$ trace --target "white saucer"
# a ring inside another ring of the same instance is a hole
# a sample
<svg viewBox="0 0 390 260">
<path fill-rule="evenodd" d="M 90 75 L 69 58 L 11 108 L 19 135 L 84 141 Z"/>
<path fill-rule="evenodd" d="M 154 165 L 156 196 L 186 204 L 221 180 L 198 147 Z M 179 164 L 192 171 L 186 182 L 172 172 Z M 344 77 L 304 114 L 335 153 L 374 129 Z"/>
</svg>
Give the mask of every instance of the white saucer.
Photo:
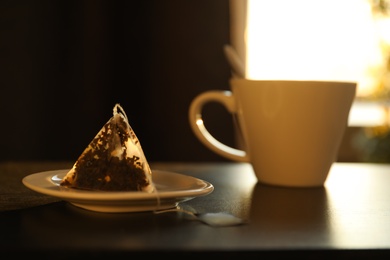
<svg viewBox="0 0 390 260">
<path fill-rule="evenodd" d="M 92 191 L 81 190 L 63 187 L 59 185 L 61 180 L 69 170 L 55 170 L 37 173 L 26 176 L 22 181 L 24 185 L 30 189 L 43 194 L 59 198 L 69 202 L 75 206 L 94 211 L 103 212 L 132 212 L 149 211 L 167 209 L 176 207 L 179 203 L 201 196 L 211 193 L 214 189 L 213 185 L 207 182 L 194 177 L 167 171 L 153 170 L 153 181 L 157 190 L 155 193 L 137 192 L 114 192 Z"/>
</svg>

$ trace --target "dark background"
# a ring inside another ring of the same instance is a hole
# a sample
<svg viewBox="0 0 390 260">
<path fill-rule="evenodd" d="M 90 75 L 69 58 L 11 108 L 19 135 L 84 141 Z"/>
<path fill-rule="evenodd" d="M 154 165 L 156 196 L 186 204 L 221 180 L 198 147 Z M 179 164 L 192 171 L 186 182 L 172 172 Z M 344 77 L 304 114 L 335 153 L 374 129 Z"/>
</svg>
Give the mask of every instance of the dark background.
<svg viewBox="0 0 390 260">
<path fill-rule="evenodd" d="M 222 161 L 226 160 L 209 150 L 196 139 L 188 124 L 188 108 L 192 99 L 198 94 L 209 89 L 228 89 L 230 71 L 223 53 L 223 45 L 229 43 L 229 0 L 156 0 L 126 1 L 14 0 L 0 1 L 0 76 L 1 154 L 0 160 L 75 160 L 110 117 L 115 104 L 120 103 L 126 112 L 132 127 L 139 139 L 149 161 Z M 234 136 L 231 117 L 223 108 L 216 105 L 209 105 L 205 109 L 205 120 L 210 132 L 223 142 L 234 145 Z"/>
</svg>

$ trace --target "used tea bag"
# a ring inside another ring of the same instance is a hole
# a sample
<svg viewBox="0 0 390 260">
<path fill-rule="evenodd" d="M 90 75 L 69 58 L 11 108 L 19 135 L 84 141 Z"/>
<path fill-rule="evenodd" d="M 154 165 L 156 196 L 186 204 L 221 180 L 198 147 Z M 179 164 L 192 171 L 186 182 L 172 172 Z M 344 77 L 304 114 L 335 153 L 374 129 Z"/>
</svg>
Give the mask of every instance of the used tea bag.
<svg viewBox="0 0 390 260">
<path fill-rule="evenodd" d="M 117 103 L 113 109 L 113 115 L 105 125 L 101 129 L 79 157 L 71 169 L 62 180 L 60 185 L 68 187 L 91 190 L 110 191 L 135 191 L 154 192 L 154 186 L 152 180 L 152 172 L 147 161 L 139 141 L 128 121 L 128 119 L 122 107 Z"/>
</svg>

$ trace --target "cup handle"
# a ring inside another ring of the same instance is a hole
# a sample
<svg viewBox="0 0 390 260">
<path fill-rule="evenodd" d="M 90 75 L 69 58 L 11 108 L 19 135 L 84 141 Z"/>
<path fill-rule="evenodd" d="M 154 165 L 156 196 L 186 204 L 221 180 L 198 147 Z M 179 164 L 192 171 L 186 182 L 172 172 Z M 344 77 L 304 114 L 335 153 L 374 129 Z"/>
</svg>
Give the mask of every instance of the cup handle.
<svg viewBox="0 0 390 260">
<path fill-rule="evenodd" d="M 235 161 L 242 162 L 249 162 L 248 156 L 246 152 L 226 145 L 222 143 L 212 136 L 206 128 L 203 121 L 202 116 L 202 110 L 205 104 L 211 102 L 216 102 L 221 104 L 232 114 L 236 114 L 236 106 L 232 91 L 219 91 L 213 90 L 211 91 L 207 91 L 200 94 L 194 98 L 190 105 L 189 113 L 189 117 L 190 125 L 196 137 L 207 147 L 216 153 L 224 157 Z"/>
</svg>

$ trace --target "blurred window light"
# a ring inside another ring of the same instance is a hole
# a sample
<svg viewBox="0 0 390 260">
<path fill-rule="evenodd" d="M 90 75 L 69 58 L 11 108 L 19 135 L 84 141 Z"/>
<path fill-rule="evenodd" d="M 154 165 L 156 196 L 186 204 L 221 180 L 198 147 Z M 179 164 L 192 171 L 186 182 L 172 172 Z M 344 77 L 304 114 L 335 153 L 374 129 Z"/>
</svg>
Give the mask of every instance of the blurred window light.
<svg viewBox="0 0 390 260">
<path fill-rule="evenodd" d="M 311 80 L 342 81 L 358 82 L 357 97 L 366 97 L 374 94 L 377 89 L 383 87 L 382 79 L 387 70 L 386 63 L 388 56 L 384 55 L 383 45 L 390 44 L 390 28 L 388 16 L 378 17 L 373 15 L 373 2 L 366 0 L 281 0 L 277 1 L 257 0 L 247 0 L 247 22 L 245 35 L 246 51 L 246 77 L 250 79 Z"/>
</svg>

